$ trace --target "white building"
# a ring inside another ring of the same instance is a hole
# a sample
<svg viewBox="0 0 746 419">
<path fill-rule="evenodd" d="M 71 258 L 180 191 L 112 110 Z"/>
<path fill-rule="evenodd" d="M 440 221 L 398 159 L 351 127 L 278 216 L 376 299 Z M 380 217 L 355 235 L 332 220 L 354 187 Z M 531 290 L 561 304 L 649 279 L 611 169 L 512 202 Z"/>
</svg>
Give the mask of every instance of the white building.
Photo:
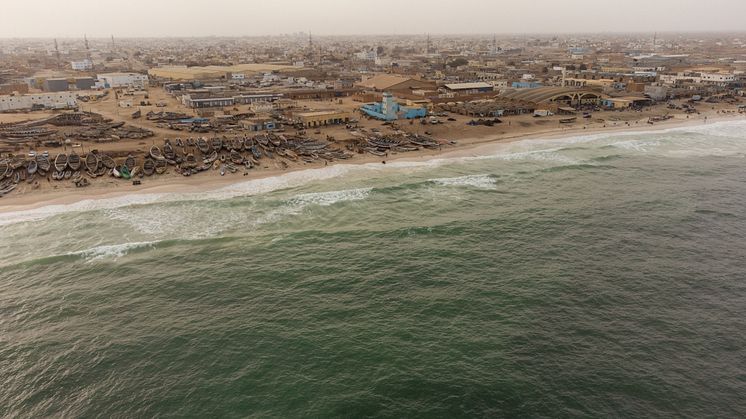
<svg viewBox="0 0 746 419">
<path fill-rule="evenodd" d="M 91 60 L 87 59 L 83 59 L 85 60 L 77 61 L 71 61 L 71 67 L 73 70 L 80 71 L 85 71 L 90 70 L 93 68 L 93 64 Z"/>
<path fill-rule="evenodd" d="M 144 88 L 148 83 L 148 76 L 146 75 L 135 73 L 106 73 L 96 75 L 100 81 L 103 82 L 104 87 L 111 88 L 129 87 Z"/>
<path fill-rule="evenodd" d="M 34 105 L 41 106 L 52 109 L 59 109 L 72 108 L 77 106 L 76 94 L 73 92 L 48 92 L 50 93 L 38 94 L 10 95 L 4 95 L 0 96 L 0 112 L 5 111 L 27 109 L 31 109 Z"/>
<path fill-rule="evenodd" d="M 370 61 L 375 61 L 377 57 L 377 53 L 376 50 L 371 50 L 367 51 L 362 51 L 355 54 L 356 58 L 361 60 Z"/>
<path fill-rule="evenodd" d="M 732 73 L 705 73 L 707 72 L 700 73 L 690 72 L 688 73 L 680 72 L 676 74 L 661 74 L 659 77 L 659 81 L 664 84 L 671 85 L 682 83 L 697 83 L 725 85 L 736 81 L 736 75 Z"/>
</svg>

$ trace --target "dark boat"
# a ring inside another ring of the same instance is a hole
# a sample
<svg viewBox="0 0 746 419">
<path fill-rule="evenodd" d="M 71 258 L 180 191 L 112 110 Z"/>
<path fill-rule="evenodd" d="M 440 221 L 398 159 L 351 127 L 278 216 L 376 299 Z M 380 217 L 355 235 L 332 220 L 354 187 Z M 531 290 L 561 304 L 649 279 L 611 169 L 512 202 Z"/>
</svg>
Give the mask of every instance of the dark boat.
<svg viewBox="0 0 746 419">
<path fill-rule="evenodd" d="M 242 164 L 244 159 L 243 158 L 239 152 L 235 150 L 231 150 L 230 155 L 231 161 L 236 164 Z"/>
<path fill-rule="evenodd" d="M 44 173 L 48 172 L 50 170 L 51 166 L 49 159 L 47 156 L 40 154 L 39 153 L 36 157 L 36 161 L 38 166 L 38 171 Z"/>
<path fill-rule="evenodd" d="M 192 168 L 196 166 L 197 162 L 195 156 L 191 153 L 189 153 L 186 157 L 185 161 L 184 163 L 186 167 Z"/>
<path fill-rule="evenodd" d="M 109 169 L 113 169 L 116 165 L 115 161 L 109 156 L 106 154 L 101 154 L 99 157 L 100 161 L 105 168 Z"/>
<path fill-rule="evenodd" d="M 85 162 L 86 167 L 89 172 L 94 173 L 95 173 L 99 165 L 99 159 L 96 153 L 90 152 L 89 152 L 86 157 Z"/>
<path fill-rule="evenodd" d="M 0 161 L 0 179 L 2 179 L 10 175 L 11 170 L 9 161 L 5 159 L 4 159 Z"/>
<path fill-rule="evenodd" d="M 126 171 L 130 172 L 135 168 L 136 164 L 136 160 L 134 156 L 130 154 L 125 160 L 124 165 L 128 170 Z"/>
<path fill-rule="evenodd" d="M 210 150 L 210 147 L 208 143 L 205 138 L 201 137 L 198 140 L 197 144 L 198 148 L 203 154 L 207 154 Z"/>
<path fill-rule="evenodd" d="M 79 169 L 81 165 L 81 159 L 79 155 L 75 152 L 73 151 L 68 157 L 68 166 L 71 170 L 75 171 L 79 170 Z"/>
<path fill-rule="evenodd" d="M 60 153 L 55 157 L 54 164 L 55 168 L 57 172 L 62 172 L 66 169 L 68 161 L 68 157 L 65 153 Z"/>
<path fill-rule="evenodd" d="M 254 158 L 259 159 L 261 158 L 261 153 L 256 145 L 253 145 L 250 150 L 254 157 Z"/>
<path fill-rule="evenodd" d="M 219 151 L 222 147 L 222 140 L 219 138 L 215 137 L 211 139 L 211 145 L 214 151 Z"/>
<path fill-rule="evenodd" d="M 36 173 L 38 169 L 38 164 L 36 160 L 30 160 L 27 166 L 27 170 L 28 174 L 32 175 Z"/>
<path fill-rule="evenodd" d="M 148 176 L 150 176 L 154 173 L 155 169 L 155 161 L 151 158 L 146 158 L 143 165 L 143 173 Z"/>
</svg>

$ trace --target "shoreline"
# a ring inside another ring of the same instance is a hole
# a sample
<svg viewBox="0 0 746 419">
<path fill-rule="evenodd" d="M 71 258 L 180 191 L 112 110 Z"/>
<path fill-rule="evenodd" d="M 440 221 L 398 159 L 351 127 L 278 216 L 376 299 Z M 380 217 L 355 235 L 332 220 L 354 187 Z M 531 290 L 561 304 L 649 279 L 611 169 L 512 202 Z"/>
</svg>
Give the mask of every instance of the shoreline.
<svg viewBox="0 0 746 419">
<path fill-rule="evenodd" d="M 185 193 L 201 193 L 209 191 L 215 191 L 246 182 L 279 177 L 338 166 L 380 165 L 384 158 L 386 163 L 411 162 L 423 162 L 444 159 L 485 156 L 493 153 L 510 144 L 525 141 L 549 141 L 575 137 L 583 137 L 603 134 L 612 135 L 626 133 L 631 134 L 653 132 L 714 124 L 730 121 L 746 120 L 737 114 L 728 116 L 718 115 L 707 115 L 707 121 L 701 118 L 683 119 L 673 119 L 646 126 L 630 125 L 583 129 L 579 127 L 561 129 L 555 128 L 547 130 L 504 136 L 488 136 L 459 139 L 457 144 L 441 151 L 425 150 L 400 154 L 383 158 L 371 155 L 356 156 L 349 160 L 333 162 L 328 165 L 315 164 L 307 166 L 295 166 L 285 169 L 261 169 L 244 176 L 228 175 L 224 177 L 208 176 L 203 178 L 175 176 L 150 179 L 146 185 L 134 186 L 128 183 L 113 183 L 116 187 L 95 184 L 82 190 L 68 189 L 49 192 L 28 193 L 18 196 L 5 197 L 0 200 L 0 214 L 33 210 L 49 206 L 64 206 L 92 200 L 96 201 L 119 198 L 131 195 L 151 195 L 156 199 L 158 194 Z"/>
</svg>

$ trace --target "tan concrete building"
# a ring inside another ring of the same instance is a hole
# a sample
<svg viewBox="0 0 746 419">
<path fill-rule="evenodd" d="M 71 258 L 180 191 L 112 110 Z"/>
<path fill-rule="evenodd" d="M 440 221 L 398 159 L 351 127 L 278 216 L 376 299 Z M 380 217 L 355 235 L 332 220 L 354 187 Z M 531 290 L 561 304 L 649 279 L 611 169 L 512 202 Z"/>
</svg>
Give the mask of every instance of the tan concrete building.
<svg viewBox="0 0 746 419">
<path fill-rule="evenodd" d="M 293 114 L 293 119 L 307 128 L 318 127 L 328 125 L 340 124 L 348 122 L 351 118 L 351 113 L 346 111 L 328 110 L 320 110 L 318 111 L 299 112 Z"/>
</svg>

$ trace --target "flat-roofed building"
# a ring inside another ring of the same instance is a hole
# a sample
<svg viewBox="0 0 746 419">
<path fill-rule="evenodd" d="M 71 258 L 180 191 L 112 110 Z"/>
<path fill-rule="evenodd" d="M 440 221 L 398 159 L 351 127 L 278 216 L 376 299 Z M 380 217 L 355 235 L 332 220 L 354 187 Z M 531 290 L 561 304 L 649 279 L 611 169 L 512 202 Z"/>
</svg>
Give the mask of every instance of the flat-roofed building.
<svg viewBox="0 0 746 419">
<path fill-rule="evenodd" d="M 328 125 L 342 124 L 347 122 L 351 119 L 351 115 L 348 111 L 330 110 L 320 110 L 316 111 L 312 111 L 293 113 L 293 119 L 307 128 L 318 127 Z"/>
<path fill-rule="evenodd" d="M 449 92 L 461 95 L 465 95 L 481 93 L 485 93 L 494 91 L 494 87 L 490 84 L 485 82 L 472 82 L 470 83 L 453 83 L 445 85 L 445 89 Z"/>
<path fill-rule="evenodd" d="M 50 109 L 60 109 L 73 108 L 77 106 L 76 94 L 72 92 L 47 92 L 49 93 L 35 94 L 13 95 L 6 95 L 0 96 L 0 112 L 5 111 L 28 109 L 38 107 L 42 107 Z"/>
<path fill-rule="evenodd" d="M 143 74 L 135 73 L 104 73 L 96 75 L 105 88 L 116 88 L 127 87 L 144 88 L 148 83 L 148 76 Z"/>
</svg>

